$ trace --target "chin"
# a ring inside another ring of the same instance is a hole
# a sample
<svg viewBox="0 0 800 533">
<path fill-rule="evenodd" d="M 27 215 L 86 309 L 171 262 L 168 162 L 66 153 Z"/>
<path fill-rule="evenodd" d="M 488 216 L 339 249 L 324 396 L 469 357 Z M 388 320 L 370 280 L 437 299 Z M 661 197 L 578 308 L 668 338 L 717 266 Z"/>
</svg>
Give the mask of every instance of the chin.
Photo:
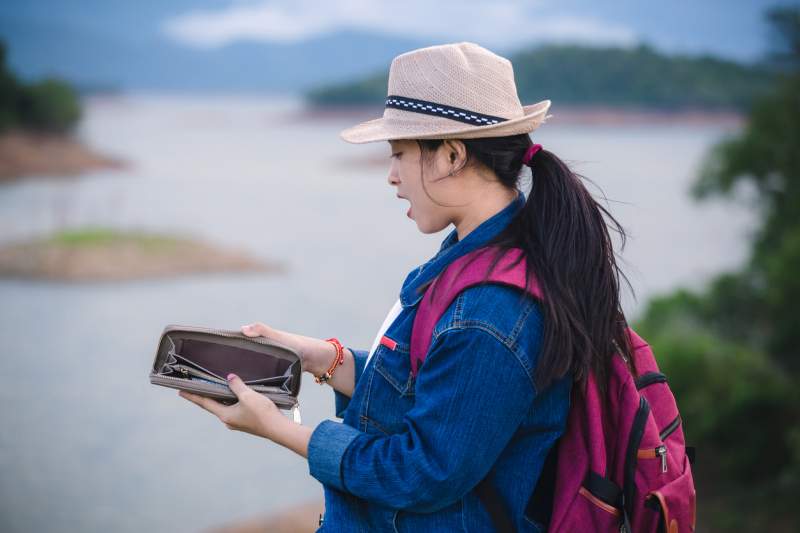
<svg viewBox="0 0 800 533">
<path fill-rule="evenodd" d="M 437 224 L 422 222 L 415 219 L 418 229 L 424 234 L 433 234 L 437 233 L 441 231 L 449 226 L 449 222 L 445 224 Z"/>
</svg>

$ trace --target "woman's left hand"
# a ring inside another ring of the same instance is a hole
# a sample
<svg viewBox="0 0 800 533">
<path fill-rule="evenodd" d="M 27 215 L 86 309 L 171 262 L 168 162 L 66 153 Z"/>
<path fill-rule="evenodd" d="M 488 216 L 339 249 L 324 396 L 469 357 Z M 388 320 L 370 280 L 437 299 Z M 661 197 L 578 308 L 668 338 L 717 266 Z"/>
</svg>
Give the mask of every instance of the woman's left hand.
<svg viewBox="0 0 800 533">
<path fill-rule="evenodd" d="M 228 429 L 246 432 L 258 436 L 274 440 L 275 433 L 286 420 L 272 400 L 250 388 L 236 374 L 229 374 L 228 379 L 228 384 L 233 393 L 237 396 L 238 402 L 231 405 L 226 405 L 211 398 L 192 393 L 184 390 L 179 391 L 179 395 L 196 404 L 215 415 L 223 422 Z"/>
</svg>

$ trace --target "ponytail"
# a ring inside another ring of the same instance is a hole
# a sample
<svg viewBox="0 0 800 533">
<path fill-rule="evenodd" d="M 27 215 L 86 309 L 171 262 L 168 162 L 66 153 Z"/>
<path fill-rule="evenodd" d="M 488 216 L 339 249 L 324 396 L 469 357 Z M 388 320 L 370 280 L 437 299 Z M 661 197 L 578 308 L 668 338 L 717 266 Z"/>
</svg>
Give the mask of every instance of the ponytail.
<svg viewBox="0 0 800 533">
<path fill-rule="evenodd" d="M 528 284 L 534 276 L 543 294 L 543 342 L 537 367 L 537 386 L 541 391 L 554 381 L 571 373 L 576 380 L 583 381 L 592 370 L 604 389 L 612 356 L 619 351 L 632 363 L 626 320 L 621 307 L 620 280 L 624 280 L 631 289 L 629 281 L 616 263 L 609 227 L 620 235 L 622 248 L 627 237 L 621 225 L 589 192 L 578 175 L 553 153 L 543 148 L 536 151 L 528 163 L 532 171 L 532 183 L 525 205 L 506 228 L 487 244 L 503 250 L 520 247 L 526 260 Z M 469 157 L 492 169 L 505 187 L 517 188 L 525 156 L 533 144 L 528 133 L 505 137 L 463 139 Z M 434 151 L 442 140 L 422 140 L 421 145 L 425 150 Z"/>
</svg>

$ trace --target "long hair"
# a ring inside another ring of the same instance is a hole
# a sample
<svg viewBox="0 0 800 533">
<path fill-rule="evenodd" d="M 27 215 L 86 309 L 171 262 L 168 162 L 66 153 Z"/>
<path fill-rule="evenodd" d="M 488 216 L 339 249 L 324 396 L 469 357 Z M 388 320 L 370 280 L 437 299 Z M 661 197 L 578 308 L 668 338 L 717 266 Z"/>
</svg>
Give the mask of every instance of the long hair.
<svg viewBox="0 0 800 533">
<path fill-rule="evenodd" d="M 583 176 L 575 173 L 555 154 L 542 148 L 534 156 L 532 163 L 532 183 L 524 206 L 507 227 L 486 245 L 499 249 L 489 271 L 493 270 L 505 249 L 520 248 L 526 261 L 526 286 L 535 277 L 542 292 L 543 340 L 536 371 L 537 388 L 542 389 L 571 372 L 576 381 L 584 381 L 590 370 L 594 372 L 601 387 L 605 388 L 609 365 L 615 353 L 620 352 L 632 366 L 633 358 L 620 297 L 620 279 L 624 280 L 632 291 L 629 280 L 617 265 L 609 227 L 620 235 L 623 248 L 627 237 L 623 228 L 605 207 L 595 200 L 582 182 Z M 532 143 L 529 133 L 510 136 L 459 140 L 466 146 L 467 158 L 465 165 L 478 163 L 493 171 L 503 186 L 522 191 L 518 184 L 522 176 L 523 156 Z M 442 139 L 416 140 L 420 147 L 420 165 L 442 145 Z"/>
</svg>

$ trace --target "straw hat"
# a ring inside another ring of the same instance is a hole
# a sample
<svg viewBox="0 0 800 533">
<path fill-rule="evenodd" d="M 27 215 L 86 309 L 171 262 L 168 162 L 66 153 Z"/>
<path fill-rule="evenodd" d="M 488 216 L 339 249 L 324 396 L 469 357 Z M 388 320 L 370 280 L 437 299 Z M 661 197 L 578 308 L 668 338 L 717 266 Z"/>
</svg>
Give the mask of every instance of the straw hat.
<svg viewBox="0 0 800 533">
<path fill-rule="evenodd" d="M 388 92 L 382 117 L 367 121 L 343 130 L 340 135 L 345 141 L 356 144 L 397 139 L 425 139 L 470 138 L 504 136 L 531 132 L 552 115 L 546 115 L 551 102 L 547 100 L 524 106 L 520 104 L 516 89 L 511 61 L 471 42 L 460 42 L 416 49 L 396 56 L 391 63 L 388 82 Z"/>
</svg>

